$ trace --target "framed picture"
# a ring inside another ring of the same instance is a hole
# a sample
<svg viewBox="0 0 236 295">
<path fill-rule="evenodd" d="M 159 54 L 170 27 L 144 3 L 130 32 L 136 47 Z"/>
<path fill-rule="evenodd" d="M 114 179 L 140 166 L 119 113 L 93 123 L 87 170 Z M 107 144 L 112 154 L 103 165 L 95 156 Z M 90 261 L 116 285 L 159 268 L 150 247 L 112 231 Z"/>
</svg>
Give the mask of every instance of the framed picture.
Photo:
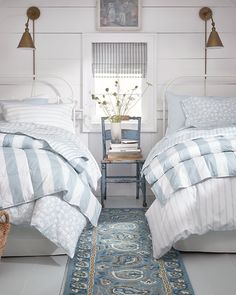
<svg viewBox="0 0 236 295">
<path fill-rule="evenodd" d="M 115 30 L 119 31 L 126 30 L 130 31 L 135 30 L 140 30 L 141 26 L 140 24 L 141 18 L 141 0 L 97 0 L 97 29 L 106 31 L 107 30 Z"/>
</svg>

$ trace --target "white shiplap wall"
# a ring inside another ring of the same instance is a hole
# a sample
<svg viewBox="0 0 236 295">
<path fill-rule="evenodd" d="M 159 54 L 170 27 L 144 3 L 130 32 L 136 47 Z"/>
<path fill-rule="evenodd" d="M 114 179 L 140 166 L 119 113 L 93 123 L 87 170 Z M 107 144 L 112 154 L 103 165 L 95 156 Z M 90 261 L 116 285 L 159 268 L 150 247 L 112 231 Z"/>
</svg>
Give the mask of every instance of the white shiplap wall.
<svg viewBox="0 0 236 295">
<path fill-rule="evenodd" d="M 73 86 L 77 99 L 81 104 L 82 83 L 82 66 L 81 37 L 83 33 L 96 32 L 95 28 L 96 6 L 95 0 L 40 0 L 36 1 L 26 0 L 1 0 L 0 5 L 0 74 L 13 73 L 20 73 L 29 74 L 32 70 L 32 64 L 31 53 L 15 49 L 24 28 L 27 7 L 38 6 L 41 11 L 41 16 L 36 22 L 36 43 L 37 73 L 53 73 L 61 76 L 68 80 Z M 156 72 L 158 89 L 161 89 L 165 82 L 176 75 L 203 74 L 204 68 L 204 23 L 198 16 L 199 9 L 204 6 L 208 6 L 212 8 L 217 29 L 225 46 L 222 50 L 208 50 L 208 74 L 236 74 L 236 0 L 210 0 L 206 1 L 192 0 L 143 0 L 142 21 L 142 28 L 141 33 L 154 33 L 158 34 L 157 55 L 157 67 Z M 87 135 L 90 149 L 99 162 L 101 158 L 101 143 L 101 135 L 96 133 Z M 146 155 L 150 149 L 160 136 L 160 133 L 144 133 L 142 137 L 144 154 Z M 113 189 L 112 194 L 132 194 L 130 187 L 122 185 Z M 160 91 L 157 98 L 158 104 L 158 114 L 160 115 L 161 104 Z M 159 127 L 161 122 L 159 119 Z"/>
</svg>

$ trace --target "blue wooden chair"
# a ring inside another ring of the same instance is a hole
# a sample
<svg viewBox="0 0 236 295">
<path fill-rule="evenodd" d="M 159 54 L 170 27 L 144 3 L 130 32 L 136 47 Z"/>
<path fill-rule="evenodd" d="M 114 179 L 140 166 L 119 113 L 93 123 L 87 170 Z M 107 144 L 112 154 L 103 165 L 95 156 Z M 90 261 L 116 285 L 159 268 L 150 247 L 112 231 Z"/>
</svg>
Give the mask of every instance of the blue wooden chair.
<svg viewBox="0 0 236 295">
<path fill-rule="evenodd" d="M 103 160 L 101 162 L 102 177 L 101 180 L 101 203 L 104 208 L 104 201 L 107 197 L 107 183 L 136 183 L 136 199 L 139 199 L 139 190 L 141 189 L 143 196 L 143 206 L 145 207 L 147 206 L 146 199 L 146 184 L 144 176 L 141 176 L 141 170 L 145 160 L 143 158 L 131 159 L 125 159 L 119 158 L 118 160 L 114 160 L 108 159 L 107 153 L 107 149 L 108 145 L 111 141 L 111 129 L 106 129 L 105 122 L 108 118 L 106 117 L 101 117 L 102 133 L 103 156 Z M 125 121 L 128 120 L 137 121 L 136 128 L 134 129 L 122 129 L 121 135 L 123 140 L 135 140 L 138 142 L 138 146 L 140 149 L 140 143 L 141 121 L 141 117 L 126 117 Z M 107 165 L 116 165 L 118 164 L 131 165 L 136 165 L 136 174 L 131 176 L 123 176 L 125 175 L 117 176 L 108 176 Z"/>
</svg>

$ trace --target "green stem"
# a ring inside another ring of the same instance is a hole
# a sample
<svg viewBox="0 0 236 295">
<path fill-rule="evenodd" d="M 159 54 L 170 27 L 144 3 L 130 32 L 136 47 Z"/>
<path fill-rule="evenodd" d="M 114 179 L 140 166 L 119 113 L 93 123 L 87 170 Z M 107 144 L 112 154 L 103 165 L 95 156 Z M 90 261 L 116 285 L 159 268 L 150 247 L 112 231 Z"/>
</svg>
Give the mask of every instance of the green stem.
<svg viewBox="0 0 236 295">
<path fill-rule="evenodd" d="M 150 86 L 152 85 L 147 84 L 147 85 L 143 92 L 139 97 L 134 103 L 135 104 L 131 105 L 127 111 L 127 112 L 131 110 L 131 109 L 137 105 L 137 104 L 141 99 L 149 87 Z"/>
<path fill-rule="evenodd" d="M 128 107 L 131 101 L 129 98 L 131 98 L 133 95 L 135 89 L 132 89 L 131 93 L 127 99 L 127 103 L 125 104 L 123 114 L 121 115 L 126 115 L 128 110 L 130 109 Z"/>
</svg>

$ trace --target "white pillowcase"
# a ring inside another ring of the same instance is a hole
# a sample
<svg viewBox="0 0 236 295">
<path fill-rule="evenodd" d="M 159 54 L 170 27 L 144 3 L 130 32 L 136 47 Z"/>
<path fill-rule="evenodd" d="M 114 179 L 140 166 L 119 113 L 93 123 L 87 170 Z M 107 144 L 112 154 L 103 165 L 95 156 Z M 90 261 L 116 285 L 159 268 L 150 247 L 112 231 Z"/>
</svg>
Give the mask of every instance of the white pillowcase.
<svg viewBox="0 0 236 295">
<path fill-rule="evenodd" d="M 184 95 L 178 95 L 171 92 L 166 92 L 166 98 L 168 109 L 168 127 L 166 133 L 168 135 L 172 133 L 185 126 L 185 117 L 182 106 L 181 102 L 185 99 L 189 97 L 190 96 Z"/>
<path fill-rule="evenodd" d="M 42 104 L 47 104 L 49 103 L 49 99 L 48 98 L 38 97 L 33 97 L 29 98 L 26 98 L 21 101 L 19 101 L 27 104 L 31 104 L 36 105 L 34 104 L 39 104 L 44 105 Z"/>
<path fill-rule="evenodd" d="M 48 104 L 48 98 L 40 97 L 36 96 L 38 97 L 34 97 L 26 98 L 22 100 L 11 99 L 7 100 L 0 100 L 0 104 L 6 103 L 10 104 L 21 103 L 34 105 L 37 104 Z M 0 108 L 0 121 L 4 120 L 4 118 L 2 112 L 2 108 Z"/>
<path fill-rule="evenodd" d="M 32 122 L 32 123 L 48 125 L 62 128 L 73 133 L 75 132 L 73 125 L 72 116 L 73 104 L 56 104 L 36 105 L 38 104 L 33 105 L 22 103 L 2 103 L 2 110 L 4 119 L 9 122 Z"/>
<path fill-rule="evenodd" d="M 189 98 L 182 100 L 182 104 L 184 113 L 186 117 L 185 126 L 188 127 L 207 128 L 211 128 L 231 126 L 236 124 L 236 97 L 189 97 Z"/>
</svg>

